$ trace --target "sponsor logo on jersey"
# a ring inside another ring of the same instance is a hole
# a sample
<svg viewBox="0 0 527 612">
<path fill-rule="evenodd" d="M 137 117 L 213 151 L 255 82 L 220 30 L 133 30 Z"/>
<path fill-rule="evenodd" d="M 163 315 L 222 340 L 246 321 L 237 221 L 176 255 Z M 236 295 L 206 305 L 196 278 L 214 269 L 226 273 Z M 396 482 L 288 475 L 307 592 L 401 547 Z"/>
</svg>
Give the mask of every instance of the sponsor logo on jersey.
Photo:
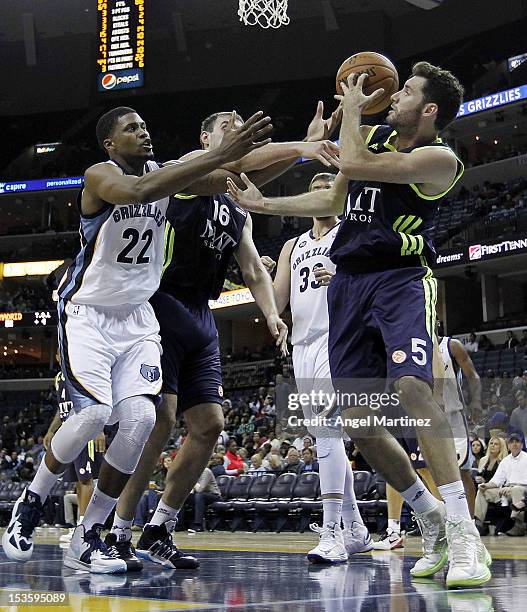
<svg viewBox="0 0 527 612">
<path fill-rule="evenodd" d="M 392 361 L 397 364 L 403 363 L 407 358 L 407 357 L 406 353 L 402 350 L 397 350 L 392 353 Z"/>
<path fill-rule="evenodd" d="M 302 241 L 299 245 L 298 244 L 299 248 L 303 248 L 305 245 L 306 247 L 307 241 L 303 240 L 305 241 Z"/>
<path fill-rule="evenodd" d="M 365 186 L 353 203 L 351 195 L 348 195 L 345 211 L 345 220 L 364 223 L 371 223 L 372 218 L 375 210 L 377 196 L 381 193 L 381 188 L 368 186 Z"/>
<path fill-rule="evenodd" d="M 149 382 L 154 382 L 160 379 L 160 371 L 158 367 L 145 364 L 141 364 L 140 370 L 140 374 Z"/>
</svg>

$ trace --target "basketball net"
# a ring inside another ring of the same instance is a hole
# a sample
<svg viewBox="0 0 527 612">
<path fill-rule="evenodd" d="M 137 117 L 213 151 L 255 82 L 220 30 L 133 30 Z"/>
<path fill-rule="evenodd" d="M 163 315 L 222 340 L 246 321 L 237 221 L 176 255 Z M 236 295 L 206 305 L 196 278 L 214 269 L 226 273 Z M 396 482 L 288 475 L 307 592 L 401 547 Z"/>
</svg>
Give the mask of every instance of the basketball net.
<svg viewBox="0 0 527 612">
<path fill-rule="evenodd" d="M 265 29 L 270 28 L 278 28 L 283 25 L 287 25 L 291 22 L 287 14 L 288 0 L 239 0 L 239 9 L 238 11 L 239 19 L 246 25 L 252 26 L 257 25 Z"/>
</svg>

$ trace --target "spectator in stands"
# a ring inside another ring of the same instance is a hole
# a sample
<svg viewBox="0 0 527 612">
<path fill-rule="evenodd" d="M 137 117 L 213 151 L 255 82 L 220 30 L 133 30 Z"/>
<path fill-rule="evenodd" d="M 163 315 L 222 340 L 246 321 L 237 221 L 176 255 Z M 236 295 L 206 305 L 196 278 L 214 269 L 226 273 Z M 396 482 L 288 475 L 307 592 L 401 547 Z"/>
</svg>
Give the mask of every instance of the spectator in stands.
<svg viewBox="0 0 527 612">
<path fill-rule="evenodd" d="M 519 390 L 516 394 L 516 406 L 512 412 L 509 423 L 509 428 L 510 430 L 523 433 L 524 437 L 527 435 L 527 400 L 524 392 Z"/>
<path fill-rule="evenodd" d="M 496 503 L 502 498 L 512 500 L 512 507 L 511 518 L 515 519 L 515 523 L 512 529 L 507 532 L 508 535 L 525 535 L 524 513 L 525 505 L 524 498 L 527 492 L 527 453 L 522 450 L 523 444 L 523 434 L 512 432 L 507 439 L 507 444 L 510 454 L 501 461 L 494 476 L 489 482 L 479 484 L 476 499 L 475 513 L 476 523 L 480 531 L 486 532 L 484 524 L 489 503 Z"/>
<path fill-rule="evenodd" d="M 476 335 L 473 331 L 472 333 L 470 333 L 468 341 L 466 342 L 464 346 L 467 352 L 472 353 L 474 353 L 478 351 L 478 340 Z"/>
<path fill-rule="evenodd" d="M 253 440 L 253 445 L 255 450 L 258 451 L 262 446 L 264 442 L 262 440 L 259 432 L 254 432 L 252 440 Z"/>
<path fill-rule="evenodd" d="M 478 345 L 478 351 L 486 351 L 491 350 L 494 348 L 493 344 L 487 336 L 487 335 L 483 334 L 479 336 Z"/>
<path fill-rule="evenodd" d="M 508 330 L 510 331 L 507 331 L 507 339 L 503 345 L 502 346 L 503 349 L 511 349 L 516 347 L 519 343 L 518 339 L 517 339 L 512 330 Z"/>
<path fill-rule="evenodd" d="M 283 471 L 282 470 L 282 458 L 278 455 L 271 455 L 268 461 L 269 471 L 274 473 Z"/>
<path fill-rule="evenodd" d="M 309 448 L 305 448 L 302 452 L 302 463 L 298 470 L 298 474 L 311 471 L 318 472 L 319 470 L 319 466 L 318 462 L 314 457 L 313 451 Z"/>
<path fill-rule="evenodd" d="M 267 395 L 264 400 L 264 404 L 262 410 L 263 414 L 270 416 L 274 416 L 276 412 L 276 409 L 273 396 L 271 395 Z"/>
<path fill-rule="evenodd" d="M 224 463 L 225 469 L 227 474 L 237 476 L 244 473 L 246 468 L 244 462 L 242 458 L 238 452 L 238 446 L 236 440 L 232 437 L 229 442 L 228 449 L 225 455 Z"/>
<path fill-rule="evenodd" d="M 248 452 L 246 448 L 242 447 L 238 449 L 238 453 L 239 455 L 242 459 L 244 463 L 247 467 L 250 465 L 250 461 L 248 456 Z"/>
<path fill-rule="evenodd" d="M 309 448 L 314 445 L 313 444 L 313 440 L 309 435 L 305 435 L 307 436 L 297 437 L 293 442 L 293 447 L 299 451 L 300 452 L 305 448 Z"/>
<path fill-rule="evenodd" d="M 21 481 L 31 481 L 35 475 L 34 461 L 31 456 L 26 456 L 24 462 L 19 465 L 16 471 L 18 476 Z"/>
<path fill-rule="evenodd" d="M 209 465 L 210 468 L 216 479 L 219 475 L 224 475 L 226 474 L 223 457 L 220 453 L 214 453 L 211 458 Z"/>
<path fill-rule="evenodd" d="M 519 346 L 523 348 L 523 347 L 527 347 L 527 329 L 523 329 L 521 338 L 519 341 Z"/>
<path fill-rule="evenodd" d="M 290 448 L 286 457 L 284 468 L 285 471 L 290 472 L 298 473 L 303 464 L 300 459 L 300 454 L 298 450 L 294 448 Z"/>
<path fill-rule="evenodd" d="M 214 475 L 210 468 L 206 467 L 193 489 L 192 499 L 194 506 L 194 518 L 191 530 L 196 532 L 200 532 L 204 531 L 203 523 L 206 507 L 216 501 L 221 500 L 221 494 Z"/>
<path fill-rule="evenodd" d="M 282 423 L 278 422 L 277 421 L 275 428 L 275 440 L 277 440 L 280 444 L 285 441 L 290 441 L 291 439 L 291 435 L 283 431 Z"/>
<path fill-rule="evenodd" d="M 472 466 L 473 467 L 477 468 L 481 459 L 485 456 L 485 451 L 484 442 L 480 438 L 476 438 L 472 441 L 471 446 L 472 452 L 474 459 Z"/>
<path fill-rule="evenodd" d="M 237 430 L 237 434 L 243 437 L 254 433 L 254 424 L 247 414 L 241 417 L 241 422 Z M 251 417 L 252 420 L 255 417 Z"/>
<path fill-rule="evenodd" d="M 488 438 L 495 436 L 505 438 L 507 437 L 506 434 L 508 427 L 508 417 L 506 413 L 502 411 L 497 411 L 492 414 L 487 424 L 489 432 Z"/>
<path fill-rule="evenodd" d="M 250 467 L 248 473 L 253 474 L 264 473 L 268 471 L 266 467 L 263 466 L 262 458 L 259 453 L 255 453 L 251 458 Z"/>
<path fill-rule="evenodd" d="M 162 492 L 165 488 L 166 476 L 169 468 L 172 463 L 172 456 L 167 453 L 163 453 L 161 456 L 157 466 L 152 476 L 152 481 L 155 482 L 157 490 Z"/>
<path fill-rule="evenodd" d="M 523 372 L 521 368 L 516 370 L 516 375 L 513 379 L 512 384 L 512 389 L 516 392 L 524 388 Z"/>
<path fill-rule="evenodd" d="M 479 461 L 477 465 L 478 473 L 475 479 L 477 485 L 488 482 L 493 478 L 500 462 L 506 457 L 508 453 L 506 444 L 504 438 L 492 437 L 489 442 L 486 453 Z"/>
</svg>

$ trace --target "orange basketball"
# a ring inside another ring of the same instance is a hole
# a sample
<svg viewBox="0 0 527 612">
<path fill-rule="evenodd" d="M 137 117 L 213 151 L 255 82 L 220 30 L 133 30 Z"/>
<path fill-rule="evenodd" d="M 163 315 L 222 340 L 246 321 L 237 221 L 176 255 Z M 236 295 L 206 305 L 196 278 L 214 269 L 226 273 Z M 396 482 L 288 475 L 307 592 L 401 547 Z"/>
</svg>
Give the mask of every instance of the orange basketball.
<svg viewBox="0 0 527 612">
<path fill-rule="evenodd" d="M 365 107 L 362 112 L 365 115 L 373 115 L 384 111 L 390 104 L 390 98 L 399 89 L 399 79 L 397 71 L 393 64 L 388 58 L 381 54 L 374 52 L 360 52 L 350 57 L 344 61 L 338 70 L 336 77 L 336 89 L 338 94 L 342 94 L 341 81 L 345 81 L 350 74 L 354 73 L 359 74 L 366 73 L 369 77 L 365 80 L 363 91 L 368 95 L 380 88 L 384 88 L 384 93 L 382 97 L 375 100 L 373 104 Z"/>
</svg>

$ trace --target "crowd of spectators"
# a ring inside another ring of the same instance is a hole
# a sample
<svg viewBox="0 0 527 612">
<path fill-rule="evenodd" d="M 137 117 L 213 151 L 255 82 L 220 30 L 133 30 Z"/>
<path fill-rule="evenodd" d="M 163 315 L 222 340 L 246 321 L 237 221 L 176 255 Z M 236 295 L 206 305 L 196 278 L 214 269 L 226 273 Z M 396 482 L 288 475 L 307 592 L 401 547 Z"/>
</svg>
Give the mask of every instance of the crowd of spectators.
<svg viewBox="0 0 527 612">
<path fill-rule="evenodd" d="M 0 312 L 27 312 L 45 309 L 54 308 L 50 293 L 47 289 L 44 284 L 30 283 L 19 283 L 8 288 L 4 283 L 0 282 Z"/>
</svg>

